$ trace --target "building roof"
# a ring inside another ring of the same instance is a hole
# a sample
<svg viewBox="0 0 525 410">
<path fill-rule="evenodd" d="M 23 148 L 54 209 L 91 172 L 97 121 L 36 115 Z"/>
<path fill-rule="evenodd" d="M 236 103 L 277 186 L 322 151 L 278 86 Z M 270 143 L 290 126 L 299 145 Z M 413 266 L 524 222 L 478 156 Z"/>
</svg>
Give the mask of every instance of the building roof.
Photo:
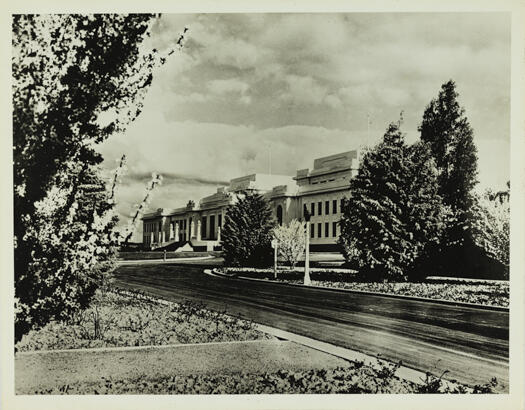
<svg viewBox="0 0 525 410">
<path fill-rule="evenodd" d="M 285 175 L 263 174 L 258 173 L 232 179 L 228 188 L 228 192 L 236 192 L 248 190 L 252 190 L 263 191 L 263 192 L 272 190 L 274 186 L 293 184 L 294 182 L 292 177 Z"/>
<path fill-rule="evenodd" d="M 358 156 L 357 150 L 353 150 L 324 157 L 318 158 L 314 160 L 314 166 L 312 170 L 304 169 L 297 170 L 296 176 L 294 177 L 295 181 L 316 176 L 326 175 L 358 168 L 357 160 Z"/>
</svg>

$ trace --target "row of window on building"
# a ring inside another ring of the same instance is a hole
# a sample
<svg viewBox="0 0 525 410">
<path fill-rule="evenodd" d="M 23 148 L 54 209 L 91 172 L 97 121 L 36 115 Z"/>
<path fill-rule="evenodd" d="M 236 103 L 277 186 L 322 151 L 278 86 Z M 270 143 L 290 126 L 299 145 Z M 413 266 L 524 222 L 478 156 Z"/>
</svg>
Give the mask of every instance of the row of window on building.
<svg viewBox="0 0 525 410">
<path fill-rule="evenodd" d="M 325 238 L 336 237 L 338 236 L 337 232 L 337 228 L 338 222 L 331 222 L 332 228 L 330 233 L 330 223 L 328 222 L 323 223 L 310 223 L 310 238 L 314 238 L 316 237 L 315 233 L 317 225 L 317 238 Z M 324 226 L 324 236 L 323 233 L 323 224 Z"/>
<path fill-rule="evenodd" d="M 145 232 L 158 232 L 162 230 L 162 223 L 159 221 L 158 223 L 156 222 L 145 224 L 144 228 L 145 230 Z M 156 228 L 158 229 L 155 229 Z"/>
<path fill-rule="evenodd" d="M 331 201 L 331 208 L 330 205 L 330 201 L 324 201 L 324 215 L 337 214 L 338 212 L 338 201 L 339 200 L 335 199 Z M 318 202 L 314 202 L 310 203 L 310 215 L 313 216 L 317 215 L 318 216 L 323 216 L 323 200 Z M 339 202 L 340 209 L 344 208 L 343 207 L 344 199 L 343 197 Z M 317 208 L 317 214 L 316 212 Z"/>
<path fill-rule="evenodd" d="M 201 239 L 208 239 L 213 240 L 217 239 L 217 234 L 215 222 L 217 217 L 217 227 L 222 228 L 222 214 L 216 214 L 218 215 L 201 216 Z M 208 220 L 209 222 L 209 229 L 210 231 L 208 236 L 207 234 L 207 230 Z"/>
<path fill-rule="evenodd" d="M 175 225 L 178 224 L 179 228 L 179 230 L 184 231 L 186 230 L 187 226 L 187 221 L 186 219 L 182 219 L 180 220 L 175 220 L 170 222 L 170 230 L 173 231 L 175 230 Z"/>
</svg>

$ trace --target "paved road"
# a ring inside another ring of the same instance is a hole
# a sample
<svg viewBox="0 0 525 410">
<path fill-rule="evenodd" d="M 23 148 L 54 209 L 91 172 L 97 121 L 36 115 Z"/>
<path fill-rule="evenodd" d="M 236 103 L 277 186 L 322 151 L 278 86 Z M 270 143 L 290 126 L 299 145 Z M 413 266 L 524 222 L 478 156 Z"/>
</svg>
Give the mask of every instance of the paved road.
<svg viewBox="0 0 525 410">
<path fill-rule="evenodd" d="M 499 390 L 508 391 L 508 313 L 504 312 L 377 296 L 338 292 L 327 290 L 286 286 L 263 282 L 252 282 L 208 276 L 203 273 L 203 268 L 217 263 L 211 260 L 183 264 L 120 266 L 116 275 L 118 285 L 139 289 L 176 301 L 192 300 L 201 302 L 213 309 L 225 310 L 231 314 L 239 314 L 257 322 L 372 355 L 380 354 L 387 359 L 398 361 L 409 367 L 438 374 L 448 369 L 447 378 L 470 384 L 485 384 L 494 376 L 499 380 Z"/>
</svg>

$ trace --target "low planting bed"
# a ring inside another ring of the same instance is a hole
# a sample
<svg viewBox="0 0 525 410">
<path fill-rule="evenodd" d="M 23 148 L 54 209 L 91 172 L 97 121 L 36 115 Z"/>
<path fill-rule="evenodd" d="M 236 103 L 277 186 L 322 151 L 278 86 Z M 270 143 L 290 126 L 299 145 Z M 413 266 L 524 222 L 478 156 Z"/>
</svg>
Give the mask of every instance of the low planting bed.
<svg viewBox="0 0 525 410">
<path fill-rule="evenodd" d="M 312 268 L 310 272 L 311 284 L 315 286 L 382 293 L 388 294 L 446 300 L 453 302 L 473 303 L 490 306 L 509 307 L 509 281 L 483 281 L 472 279 L 465 280 L 439 278 L 420 282 L 365 282 L 358 279 L 356 271 L 346 269 Z M 275 280 L 273 269 L 237 268 L 226 268 L 223 272 L 241 277 L 270 280 Z M 294 284 L 303 284 L 304 268 L 297 268 L 293 270 L 279 270 L 276 281 Z"/>
<path fill-rule="evenodd" d="M 97 292 L 89 308 L 73 317 L 67 322 L 52 322 L 38 330 L 29 332 L 15 346 L 18 351 L 48 350 L 127 346 L 139 346 L 173 344 L 217 342 L 226 341 L 267 339 L 271 337 L 256 330 L 254 324 L 250 321 L 206 309 L 201 305 L 192 302 L 174 303 L 150 297 L 141 293 L 114 288 L 109 290 Z"/>
<path fill-rule="evenodd" d="M 284 394 L 373 393 L 490 393 L 494 393 L 497 386 L 497 380 L 493 379 L 487 384 L 470 387 L 458 384 L 453 386 L 445 384 L 442 380 L 429 374 L 418 384 L 401 379 L 395 375 L 399 365 L 385 362 L 376 367 L 357 362 L 350 362 L 348 366 L 331 369 L 318 369 L 295 372 L 284 370 L 262 374 L 246 372 L 231 374 L 177 376 L 143 379 L 125 379 L 113 380 L 102 377 L 100 381 L 95 383 L 74 383 L 35 391 L 34 394 Z"/>
</svg>

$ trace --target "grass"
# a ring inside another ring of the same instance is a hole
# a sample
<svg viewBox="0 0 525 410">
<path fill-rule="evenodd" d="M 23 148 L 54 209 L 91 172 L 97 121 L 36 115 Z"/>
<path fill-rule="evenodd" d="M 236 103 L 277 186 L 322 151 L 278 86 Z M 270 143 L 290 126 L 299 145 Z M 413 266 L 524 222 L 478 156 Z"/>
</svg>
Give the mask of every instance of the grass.
<svg viewBox="0 0 525 410">
<path fill-rule="evenodd" d="M 509 307 L 509 281 L 489 281 L 485 283 L 473 281 L 467 281 L 463 283 L 459 281 L 425 282 L 364 282 L 357 279 L 355 271 L 336 269 L 312 269 L 310 274 L 312 286 L 316 286 L 399 295 L 437 299 L 441 299 L 456 302 L 472 303 L 490 306 Z M 262 279 L 273 280 L 273 269 L 233 269 L 229 268 L 227 272 L 236 272 L 238 276 Z M 304 270 L 279 272 L 277 281 L 295 284 L 303 284 Z"/>
<path fill-rule="evenodd" d="M 193 302 L 177 303 L 167 302 L 138 293 L 116 288 L 110 291 L 97 291 L 90 307 L 66 322 L 51 322 L 41 329 L 29 332 L 15 347 L 19 351 L 49 350 L 103 347 L 132 346 L 216 342 L 225 341 L 266 339 L 270 337 L 256 330 L 252 322 L 220 312 L 208 310 L 201 305 Z"/>
</svg>

